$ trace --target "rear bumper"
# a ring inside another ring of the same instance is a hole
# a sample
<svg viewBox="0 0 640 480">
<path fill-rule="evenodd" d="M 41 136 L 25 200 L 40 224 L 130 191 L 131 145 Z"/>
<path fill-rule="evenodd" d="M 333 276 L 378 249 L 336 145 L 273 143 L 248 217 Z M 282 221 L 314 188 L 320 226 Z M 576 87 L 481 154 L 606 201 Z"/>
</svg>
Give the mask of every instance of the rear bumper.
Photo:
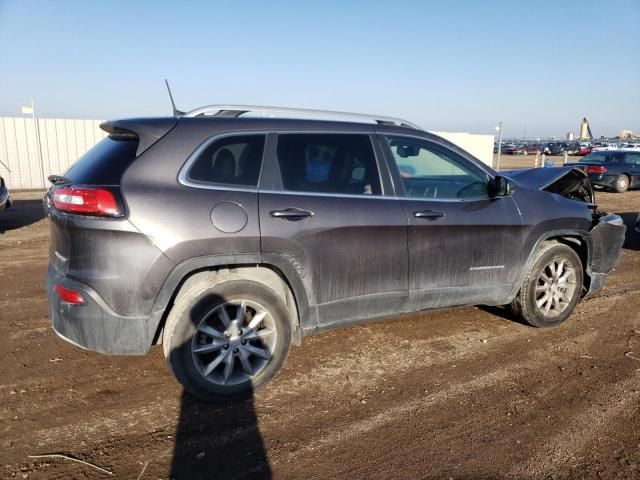
<svg viewBox="0 0 640 480">
<path fill-rule="evenodd" d="M 149 317 L 126 317 L 113 312 L 94 290 L 82 283 L 73 280 L 61 274 L 54 268 L 49 266 L 46 289 L 48 298 L 49 314 L 54 331 L 63 339 L 79 347 L 86 349 L 108 354 L 129 355 L 137 355 L 147 353 L 153 340 L 147 338 Z M 57 282 L 64 287 L 80 292 L 85 301 L 85 305 L 72 305 L 61 301 L 53 289 Z"/>
<path fill-rule="evenodd" d="M 608 275 L 615 267 L 618 263 L 621 255 L 621 250 L 625 240 L 626 227 L 621 217 L 614 214 L 607 214 L 600 218 L 597 224 L 591 231 L 592 250 L 589 271 L 591 280 L 587 296 L 603 288 Z"/>
<path fill-rule="evenodd" d="M 616 175 L 604 174 L 589 174 L 588 176 L 591 183 L 594 185 L 606 187 L 613 188 L 617 177 Z"/>
</svg>

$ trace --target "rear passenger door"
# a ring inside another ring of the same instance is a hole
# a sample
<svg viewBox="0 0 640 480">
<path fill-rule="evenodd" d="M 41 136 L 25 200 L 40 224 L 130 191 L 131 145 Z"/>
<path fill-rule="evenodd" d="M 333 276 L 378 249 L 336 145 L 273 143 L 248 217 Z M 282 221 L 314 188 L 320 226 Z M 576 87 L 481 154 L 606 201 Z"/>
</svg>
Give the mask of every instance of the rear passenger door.
<svg viewBox="0 0 640 480">
<path fill-rule="evenodd" d="M 379 164 L 372 136 L 365 133 L 282 133 L 277 135 L 277 143 L 272 153 L 273 184 L 270 190 L 261 190 L 259 195 L 262 256 L 265 261 L 282 262 L 296 274 L 308 296 L 309 309 L 307 318 L 301 318 L 303 330 L 312 330 L 362 319 L 395 314 L 404 310 L 408 294 L 407 218 L 403 208 L 390 191 L 388 172 Z"/>
</svg>

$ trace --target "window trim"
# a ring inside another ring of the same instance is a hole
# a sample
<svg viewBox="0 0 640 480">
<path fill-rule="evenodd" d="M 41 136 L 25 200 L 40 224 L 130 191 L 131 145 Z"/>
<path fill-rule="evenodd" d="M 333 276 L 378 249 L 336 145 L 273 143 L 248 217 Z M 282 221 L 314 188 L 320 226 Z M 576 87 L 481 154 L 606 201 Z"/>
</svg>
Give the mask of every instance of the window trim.
<svg viewBox="0 0 640 480">
<path fill-rule="evenodd" d="M 189 156 L 178 173 L 178 182 L 183 185 L 195 188 L 214 190 L 229 191 L 257 192 L 261 183 L 267 157 L 269 134 L 272 132 L 266 131 L 238 131 L 236 132 L 228 132 L 215 135 L 204 140 Z M 216 141 L 231 137 L 236 137 L 238 136 L 264 136 L 264 142 L 260 170 L 256 186 L 255 187 L 211 182 L 202 182 L 193 180 L 189 178 L 188 173 L 193 165 L 205 150 Z"/>
<path fill-rule="evenodd" d="M 274 173 L 274 181 L 270 190 L 261 190 L 262 193 L 291 194 L 295 195 L 328 197 L 351 198 L 357 198 L 388 199 L 395 198 L 393 191 L 391 195 L 387 194 L 388 186 L 384 179 L 384 175 L 389 173 L 382 170 L 382 163 L 384 159 L 380 157 L 377 147 L 377 139 L 372 131 L 359 131 L 330 130 L 293 130 L 273 131 L 274 137 L 272 156 L 272 161 Z M 378 179 L 381 193 L 376 195 L 323 192 L 318 192 L 299 190 L 288 190 L 284 188 L 278 155 L 277 154 L 278 142 L 280 135 L 359 135 L 367 137 L 370 143 L 372 153 L 378 175 Z"/>
<path fill-rule="evenodd" d="M 489 195 L 470 198 L 434 198 L 416 197 L 408 196 L 394 155 L 389 146 L 386 137 L 403 137 L 416 142 L 434 146 L 438 149 L 443 149 L 462 159 L 468 168 L 480 176 L 485 176 L 488 182 L 496 176 L 496 172 L 486 168 L 484 164 L 478 166 L 477 161 L 472 161 L 461 154 L 434 139 L 429 139 L 413 135 L 378 132 L 378 139 L 387 159 L 389 172 L 393 182 L 397 199 L 408 201 L 435 202 L 467 202 L 484 201 L 492 199 Z"/>
</svg>

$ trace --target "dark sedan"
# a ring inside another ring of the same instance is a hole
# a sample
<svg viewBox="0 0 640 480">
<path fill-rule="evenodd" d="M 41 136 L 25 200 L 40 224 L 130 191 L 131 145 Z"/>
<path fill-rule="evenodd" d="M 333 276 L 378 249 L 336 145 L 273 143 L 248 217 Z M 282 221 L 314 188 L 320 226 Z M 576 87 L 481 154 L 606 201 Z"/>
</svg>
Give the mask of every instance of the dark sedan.
<svg viewBox="0 0 640 480">
<path fill-rule="evenodd" d="M 523 153 L 524 151 L 522 147 L 514 144 L 506 144 L 502 146 L 501 151 L 502 154 L 519 155 Z"/>
<path fill-rule="evenodd" d="M 6 208 L 10 207 L 12 202 L 11 197 L 8 190 L 2 177 L 0 177 L 0 212 Z"/>
<path fill-rule="evenodd" d="M 530 145 L 525 145 L 524 148 L 523 154 L 527 155 L 528 154 L 549 154 L 549 150 L 548 146 L 539 144 L 528 144 Z"/>
<path fill-rule="evenodd" d="M 546 146 L 548 150 L 548 154 L 553 155 L 562 155 L 566 150 L 566 148 L 564 144 L 560 143 L 548 143 Z"/>
<path fill-rule="evenodd" d="M 579 163 L 575 164 L 583 167 L 593 185 L 612 189 L 619 193 L 624 192 L 630 188 L 640 187 L 640 152 L 628 151 L 602 151 L 598 152 L 594 152 L 584 157 Z"/>
</svg>

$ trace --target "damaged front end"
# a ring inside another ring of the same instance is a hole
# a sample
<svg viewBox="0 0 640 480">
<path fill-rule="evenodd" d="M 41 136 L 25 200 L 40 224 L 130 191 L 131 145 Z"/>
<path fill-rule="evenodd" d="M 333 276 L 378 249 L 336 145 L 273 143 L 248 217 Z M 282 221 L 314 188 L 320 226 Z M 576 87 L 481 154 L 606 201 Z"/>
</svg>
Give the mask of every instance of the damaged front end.
<svg viewBox="0 0 640 480">
<path fill-rule="evenodd" d="M 591 210 L 592 223 L 589 233 L 589 258 L 585 266 L 585 273 L 589 278 L 586 296 L 603 288 L 605 282 L 608 275 L 616 266 L 621 256 L 621 250 L 625 240 L 626 227 L 622 219 L 619 215 L 601 211 L 596 207 L 594 190 L 589 179 L 583 170 L 573 167 L 561 167 L 557 168 L 542 168 L 504 172 L 505 175 L 513 179 L 520 184 L 559 195 L 568 199 L 587 203 L 586 207 Z"/>
<path fill-rule="evenodd" d="M 621 250 L 625 240 L 626 227 L 620 215 L 603 213 L 596 211 L 594 214 L 594 220 L 592 228 L 590 231 L 591 243 L 591 250 L 589 270 L 588 273 L 591 279 L 587 295 L 603 288 L 607 275 L 612 271 L 619 261 L 621 254 Z"/>
<path fill-rule="evenodd" d="M 587 175 L 580 169 L 572 167 L 560 167 L 556 168 L 539 168 L 533 169 L 513 170 L 502 172 L 505 176 L 513 179 L 518 183 L 528 187 L 555 193 L 569 199 L 581 201 L 594 205 L 595 201 L 594 191 Z"/>
</svg>

